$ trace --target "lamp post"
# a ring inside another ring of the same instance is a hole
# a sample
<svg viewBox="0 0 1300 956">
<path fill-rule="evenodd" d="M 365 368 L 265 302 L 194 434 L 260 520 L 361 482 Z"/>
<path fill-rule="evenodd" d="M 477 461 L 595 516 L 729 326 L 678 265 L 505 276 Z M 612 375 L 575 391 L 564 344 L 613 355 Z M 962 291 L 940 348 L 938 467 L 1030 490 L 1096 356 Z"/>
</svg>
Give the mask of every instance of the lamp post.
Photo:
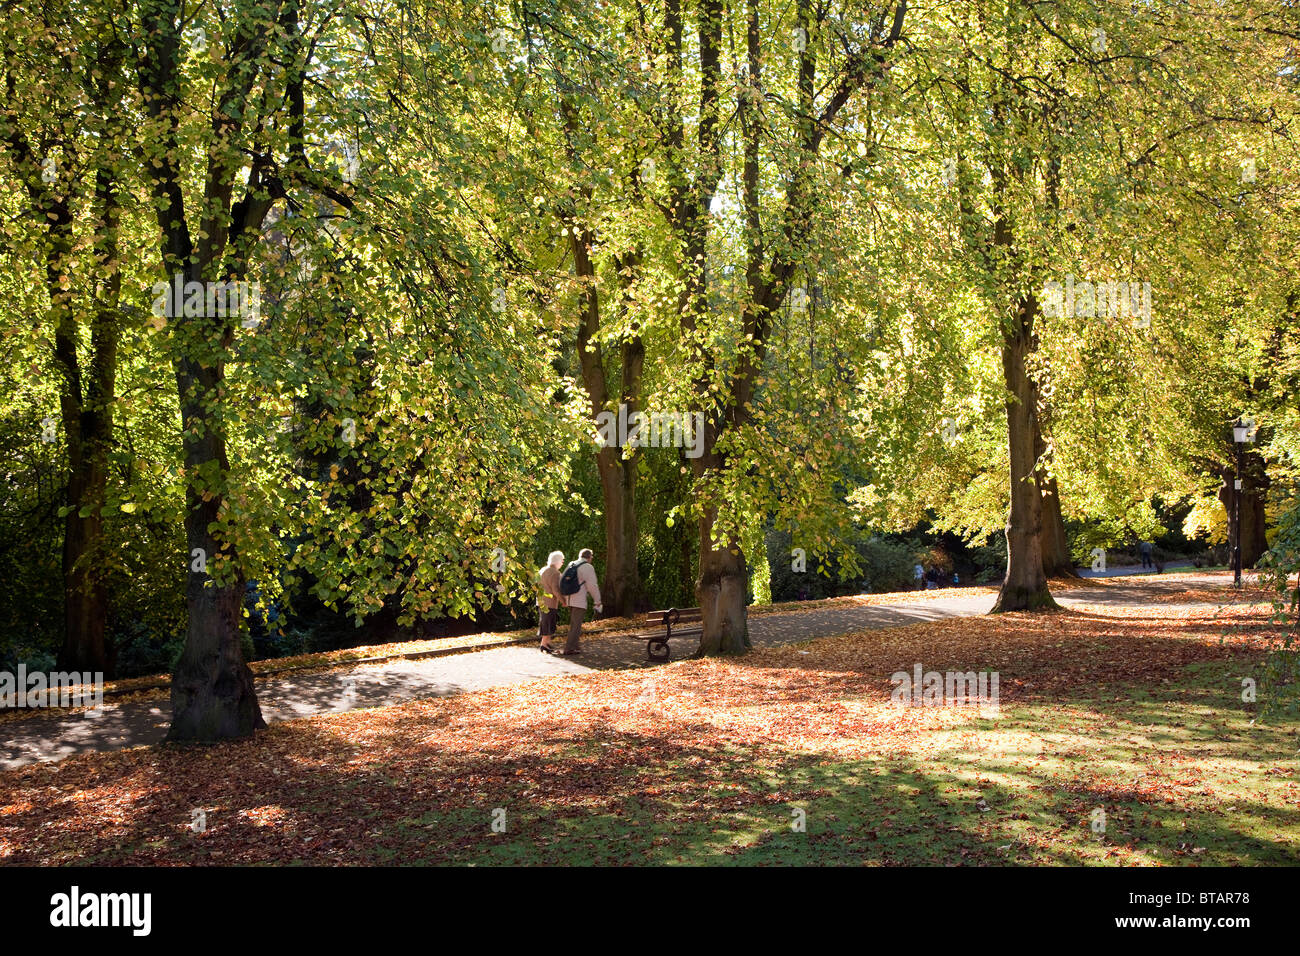
<svg viewBox="0 0 1300 956">
<path fill-rule="evenodd" d="M 1244 488 L 1242 473 L 1243 450 L 1246 443 L 1250 441 L 1252 428 L 1244 419 L 1240 419 L 1233 427 L 1233 437 L 1236 450 L 1236 464 L 1234 480 L 1233 511 L 1233 552 L 1234 586 L 1240 588 L 1242 581 L 1241 524 L 1241 499 Z"/>
</svg>

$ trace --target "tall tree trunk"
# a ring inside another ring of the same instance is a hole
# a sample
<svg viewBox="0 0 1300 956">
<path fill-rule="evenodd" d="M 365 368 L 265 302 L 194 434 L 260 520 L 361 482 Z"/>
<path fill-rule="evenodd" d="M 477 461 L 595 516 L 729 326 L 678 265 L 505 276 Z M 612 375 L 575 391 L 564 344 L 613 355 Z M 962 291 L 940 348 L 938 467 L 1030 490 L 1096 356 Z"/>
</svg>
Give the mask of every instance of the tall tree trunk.
<svg viewBox="0 0 1300 956">
<path fill-rule="evenodd" d="M 121 282 L 118 254 L 120 203 L 112 170 L 115 156 L 105 157 L 96 170 L 95 195 L 100 214 L 95 243 L 95 258 L 99 279 L 91 329 L 91 359 L 85 399 L 78 408 L 64 407 L 65 431 L 69 444 L 70 475 L 63 559 L 65 586 L 65 642 L 59 665 L 65 669 L 103 671 L 111 675 L 115 672 L 115 657 L 105 638 L 108 603 L 102 572 L 103 508 L 108 484 L 108 458 L 112 440 L 117 353 L 121 324 L 118 310 Z M 62 344 L 58 347 L 75 364 L 75 345 Z"/>
<path fill-rule="evenodd" d="M 1040 547 L 1044 572 L 1047 577 L 1080 577 L 1069 550 L 1056 479 L 1039 474 L 1037 483 L 1040 499 Z"/>
<path fill-rule="evenodd" d="M 1256 451 L 1243 454 L 1243 466 L 1245 489 L 1241 496 L 1241 557 L 1243 569 L 1253 568 L 1267 550 L 1265 505 L 1267 498 L 1268 479 L 1263 458 Z M 1235 539 L 1236 515 L 1234 505 L 1238 494 L 1233 483 L 1236 477 L 1235 464 L 1223 466 L 1218 496 L 1227 514 L 1229 564 L 1232 560 L 1232 544 Z"/>
<path fill-rule="evenodd" d="M 251 671 L 244 661 L 241 646 L 244 581 L 234 546 L 220 542 L 211 529 L 220 517 L 229 473 L 222 406 L 226 403 L 224 365 L 234 334 L 234 317 L 203 315 L 169 323 L 182 423 L 182 442 L 187 476 L 185 522 L 189 568 L 187 598 L 189 620 L 186 644 L 173 675 L 171 741 L 208 741 L 247 736 L 265 725 L 256 699 Z M 142 10 L 145 50 L 140 65 L 141 91 L 154 138 L 151 180 L 163 265 L 169 282 L 175 272 L 188 281 L 241 280 L 274 194 L 285 194 L 278 179 L 268 184 L 262 177 L 271 167 L 255 162 L 249 170 L 243 199 L 231 203 L 244 159 L 239 146 L 248 103 L 272 32 L 250 21 L 239 22 L 232 45 L 241 52 L 214 101 L 201 208 L 196 232 L 190 233 L 185 206 L 177 103 L 182 100 L 180 85 L 181 11 L 177 0 L 154 0 Z M 293 94 L 304 82 L 300 73 L 290 77 L 291 124 L 300 149 L 302 98 Z M 280 27 L 292 35 L 297 31 L 297 7 L 290 2 L 280 18 Z M 221 585 L 209 576 L 207 566 L 219 557 L 223 564 Z M 299 169 L 291 143 L 287 172 Z"/>
<path fill-rule="evenodd" d="M 1041 520 L 1040 543 L 1044 572 L 1048 577 L 1079 577 L 1069 549 L 1063 518 L 1058 483 L 1048 468 L 1050 453 L 1046 439 L 1049 430 L 1050 408 L 1043 398 L 1037 382 L 1031 382 L 1034 390 L 1036 409 L 1034 444 L 1038 467 L 1035 477 L 1040 496 Z M 1046 208 L 1056 217 L 1060 213 L 1061 157 L 1056 137 L 1049 135 L 1047 141 L 1047 163 L 1044 171 Z M 1037 274 L 1031 288 L 1037 287 Z"/>
<path fill-rule="evenodd" d="M 1232 464 L 1221 466 L 1220 473 L 1221 481 L 1216 495 L 1226 512 L 1227 551 L 1229 568 L 1233 568 L 1233 543 L 1236 539 L 1236 513 L 1234 508 L 1236 493 L 1234 486 L 1235 470 Z"/>
<path fill-rule="evenodd" d="M 702 612 L 703 630 L 698 655 L 744 654 L 751 646 L 747 625 L 748 570 L 745 555 L 733 539 L 713 543 L 713 529 L 718 513 L 716 506 L 709 504 L 705 508 L 699 522 L 699 574 L 696 584 L 696 595 Z M 710 468 L 721 468 L 723 463 L 720 457 L 711 451 L 694 461 L 697 478 Z M 717 437 L 716 428 L 706 420 L 706 448 L 712 449 Z"/>
<path fill-rule="evenodd" d="M 1242 496 L 1242 536 L 1241 540 L 1243 568 L 1253 568 L 1268 549 L 1266 534 L 1266 519 L 1267 477 L 1264 470 L 1262 457 L 1252 453 L 1246 456 L 1246 475 L 1247 487 Z"/>
<path fill-rule="evenodd" d="M 217 400 L 224 383 L 224 364 L 204 366 L 185 356 L 176 362 L 176 378 L 181 401 L 187 484 L 185 524 L 190 566 L 187 584 L 188 628 L 185 646 L 173 675 L 171 690 L 173 716 L 168 741 L 210 741 L 248 736 L 266 726 L 257 703 L 252 672 L 244 660 L 241 646 L 244 581 L 242 572 L 219 586 L 208 574 L 207 565 L 219 556 L 224 560 L 234 562 L 233 550 L 221 544 L 209 529 L 218 519 L 224 497 L 219 490 L 199 486 L 199 475 L 215 469 L 222 482 L 229 471 L 223 430 L 207 410 Z"/>
<path fill-rule="evenodd" d="M 692 174 L 682 167 L 684 130 L 679 113 L 672 116 L 668 138 L 672 200 L 670 221 L 681 245 L 682 291 L 679 306 L 683 336 L 691 343 L 692 363 L 696 366 L 695 393 L 703 406 L 704 434 L 695 438 L 701 442 L 703 453 L 691 462 L 695 481 L 726 466 L 725 458 L 715 449 L 727 412 L 712 386 L 711 354 L 701 347 L 698 330 L 709 314 L 706 262 L 710 219 L 709 207 L 723 172 L 721 131 L 721 54 L 723 11 L 721 0 L 701 0 L 698 21 L 698 46 L 700 85 L 698 108 L 698 166 Z M 703 623 L 699 654 L 741 654 L 749 648 L 745 608 L 748 578 L 743 554 L 733 540 L 712 540 L 719 509 L 714 502 L 705 501 L 699 522 L 699 574 L 695 583 L 696 598 L 702 611 Z M 665 15 L 669 69 L 674 87 L 681 89 L 685 72 L 683 58 L 683 21 L 680 0 L 666 0 Z"/>
<path fill-rule="evenodd" d="M 743 179 L 747 245 L 746 286 L 750 295 L 741 321 L 757 354 L 745 353 L 740 361 L 733 389 L 732 425 L 744 425 L 753 391 L 755 368 L 762 362 L 762 304 L 754 301 L 762 295 L 764 255 L 758 205 L 758 168 L 759 120 L 756 100 L 761 94 L 761 56 L 757 0 L 748 0 L 746 37 L 748 88 L 739 90 L 737 109 L 741 119 L 744 142 Z M 702 655 L 743 654 L 751 647 L 747 626 L 748 570 L 745 555 L 730 534 L 715 542 L 714 531 L 719 507 L 708 501 L 699 519 L 699 574 L 696 584 L 697 599 L 702 612 L 703 630 L 698 653 Z M 705 413 L 703 455 L 692 463 L 696 479 L 726 466 L 725 458 L 715 450 L 724 419 L 720 413 Z M 705 32 L 709 17 L 722 12 L 711 7 L 701 13 L 701 70 L 716 82 L 719 33 Z M 706 248 L 704 210 L 696 206 L 693 241 L 687 245 L 689 261 L 705 262 Z M 702 317 L 707 311 L 707 276 L 700 276 L 695 287 L 694 316 Z M 708 105 L 716 122 L 717 86 L 702 84 L 702 106 Z M 701 144 L 712 147 L 708 159 L 718 165 L 721 161 L 718 138 L 701 136 Z M 712 192 L 717 180 L 710 175 L 704 179 Z M 805 3 L 801 0 L 799 16 L 806 17 Z"/>
<path fill-rule="evenodd" d="M 604 581 L 601 589 L 606 613 L 612 616 L 624 616 L 635 612 L 641 602 L 643 593 L 637 558 L 639 539 L 636 505 L 637 470 L 634 449 L 632 458 L 623 458 L 623 447 L 617 442 L 597 450 L 597 463 L 601 485 L 605 534 Z M 602 412 L 612 412 L 619 421 L 625 414 L 628 421 L 640 407 L 639 394 L 645 347 L 637 336 L 625 341 L 621 350 L 623 368 L 619 408 L 609 410 L 609 393 L 599 338 L 600 312 L 595 266 L 590 255 L 594 237 L 590 229 L 568 217 L 576 276 L 583 282 L 577 348 L 584 385 L 588 394 L 593 423 Z"/>
<path fill-rule="evenodd" d="M 84 375 L 78 352 L 80 335 L 66 278 L 71 271 L 70 250 L 60 238 L 54 241 L 46 261 L 55 329 L 54 354 L 60 374 L 60 410 L 68 457 L 66 504 L 62 561 L 65 621 L 64 641 L 57 660 L 61 669 L 111 672 L 105 637 L 107 598 L 101 577 L 102 557 L 99 552 L 103 534 L 102 509 L 106 494 L 108 452 L 112 429 L 112 394 L 114 388 L 117 332 L 111 313 L 105 322 L 106 307 L 97 302 L 89 376 Z M 111 256 L 104 255 L 105 245 L 113 243 L 115 209 L 106 206 L 97 242 L 102 263 L 111 263 Z"/>
<path fill-rule="evenodd" d="M 559 214 L 568 227 L 575 274 L 581 285 L 577 347 L 580 369 L 589 399 L 593 423 L 602 412 L 612 411 L 619 420 L 640 410 L 640 392 L 645 350 L 639 335 L 625 337 L 620 348 L 621 368 L 620 408 L 608 409 L 609 389 L 599 337 L 600 307 L 596 265 L 591 256 L 596 237 L 588 222 L 578 220 L 572 210 L 564 207 Z M 606 614 L 625 617 L 638 611 L 644 598 L 638 562 L 639 533 L 636 509 L 637 463 L 635 457 L 623 458 L 623 448 L 616 444 L 599 449 L 596 456 L 601 485 L 605 536 L 605 571 L 601 591 Z M 635 250 L 624 260 L 614 259 L 620 290 L 618 308 L 625 313 L 630 301 L 632 277 L 640 263 L 640 252 Z M 563 91 L 556 89 L 567 136 L 566 151 L 575 165 L 580 161 L 574 143 L 581 125 L 576 111 Z M 634 194 L 641 196 L 639 173 L 633 172 Z M 591 189 L 585 186 L 581 192 L 590 201 Z"/>
<path fill-rule="evenodd" d="M 671 163 L 671 223 L 682 249 L 683 289 L 680 305 L 682 332 L 693 347 L 696 393 L 704 407 L 704 453 L 692 463 L 696 481 L 726 468 L 727 460 L 716 448 L 725 428 L 743 429 L 751 417 L 757 381 L 764 366 L 771 313 L 784 301 L 791 279 L 805 252 L 814 191 L 811 177 L 822 140 L 854 93 L 871 79 L 884 76 L 887 54 L 900 39 L 907 6 L 905 0 L 898 1 L 889 34 L 852 55 L 820 112 L 815 112 L 817 29 L 820 19 L 811 0 L 796 0 L 796 22 L 807 42 L 798 52 L 798 147 L 787 173 L 788 187 L 778 239 L 770 253 L 765 249 L 759 202 L 759 146 L 761 142 L 762 61 L 757 0 L 747 0 L 746 54 L 749 83 L 737 90 L 744 146 L 743 172 L 748 300 L 740 316 L 743 334 L 728 395 L 719 396 L 712 370 L 712 355 L 702 348 L 699 326 L 709 315 L 706 273 L 711 202 L 723 174 L 721 45 L 724 6 L 720 0 L 701 0 L 697 22 L 700 95 L 694 110 L 697 116 L 697 167 L 691 175 L 681 166 L 685 132 L 678 113 L 671 118 L 667 141 Z M 700 654 L 743 653 L 749 646 L 746 613 L 749 582 L 746 560 L 737 540 L 728 533 L 714 540 L 719 513 L 718 503 L 704 502 L 700 520 L 698 599 L 704 615 Z M 670 83 L 679 90 L 684 81 L 681 0 L 664 0 Z"/>
<path fill-rule="evenodd" d="M 1047 468 L 1049 453 L 1044 435 L 1045 415 L 1039 400 L 1034 425 L 1034 446 L 1036 462 L 1035 481 L 1039 496 L 1041 529 L 1039 537 L 1044 572 L 1047 577 L 1079 577 L 1068 546 L 1057 481 Z"/>
<path fill-rule="evenodd" d="M 604 456 L 608 449 L 603 449 L 599 462 L 605 511 L 606 551 L 607 557 L 602 595 L 607 613 L 613 616 L 629 616 L 641 610 L 644 603 L 644 590 L 638 562 L 639 542 L 639 524 L 637 510 L 638 450 L 633 450 L 633 457 L 624 459 L 615 448 L 608 466 Z M 621 344 L 620 405 L 626 408 L 628 417 L 641 410 L 641 386 L 646 348 L 639 335 L 629 335 Z M 624 319 L 632 297 L 632 277 L 640 265 L 640 253 L 635 251 L 624 259 L 615 259 L 614 265 L 621 285 L 619 308 Z"/>
<path fill-rule="evenodd" d="M 636 492 L 637 471 L 634 460 L 624 462 L 621 458 L 621 448 L 601 448 L 597 456 L 601 481 L 604 510 L 605 544 L 605 570 L 601 591 L 606 613 L 612 616 L 624 616 L 636 613 L 642 600 L 642 591 L 637 558 L 639 537 L 636 509 Z"/>
<path fill-rule="evenodd" d="M 1038 419 L 1038 389 L 1028 373 L 1028 358 L 1037 346 L 1035 326 L 1041 308 L 1034 292 L 1025 290 L 1033 273 L 1027 271 L 1015 238 L 1012 214 L 1007 207 L 1013 178 L 1022 186 L 1026 171 L 1015 163 L 989 162 L 994 197 L 991 245 L 977 251 L 1004 295 L 996 298 L 1000 310 L 1004 300 L 1012 303 L 1013 315 L 1003 315 L 1001 355 L 1005 386 L 1009 461 L 1010 504 L 1006 531 L 1008 566 L 993 613 L 1057 607 L 1049 589 L 1043 561 L 1041 496 L 1037 478 L 1039 453 L 1043 440 Z M 1003 132 L 1027 118 L 1015 88 L 1000 89 L 989 107 L 993 128 Z"/>
<path fill-rule="evenodd" d="M 58 375 L 60 414 L 68 461 L 62 559 L 64 633 L 57 666 L 65 670 L 113 672 L 113 659 L 106 640 L 107 596 L 102 575 L 103 506 L 108 483 L 108 457 L 112 439 L 116 366 L 120 326 L 119 301 L 121 278 L 118 251 L 120 201 L 112 171 L 120 159 L 120 70 L 124 48 L 116 40 L 108 40 L 88 53 L 97 67 L 85 86 L 92 93 L 87 106 L 99 123 L 86 165 L 94 171 L 93 267 L 79 276 L 74 225 L 76 168 L 82 164 L 77 148 L 70 145 L 64 158 L 72 172 L 59 174 L 47 184 L 42 163 L 15 103 L 0 111 L 0 140 L 13 156 L 36 218 L 45 228 L 44 266 L 53 344 L 53 361 Z M 91 290 L 89 363 L 81 363 L 82 331 L 73 289 Z"/>
<path fill-rule="evenodd" d="M 1042 558 L 1040 494 L 1035 479 L 1036 412 L 1034 390 L 1025 364 L 1032 345 L 1032 327 L 1038 306 L 1036 298 L 1030 294 L 1018 298 L 1016 321 L 1004 333 L 1002 352 L 1004 383 L 1008 393 L 1006 404 L 1010 467 L 1010 508 L 1007 526 L 1008 566 L 993 613 L 1056 607 L 1048 586 Z"/>
<path fill-rule="evenodd" d="M 101 671 L 111 675 L 114 670 L 106 640 L 107 594 L 101 575 L 103 527 L 102 509 L 107 488 L 107 453 L 112 427 L 111 411 L 104 409 L 99 413 L 87 410 L 79 416 L 81 433 L 75 447 L 69 440 L 69 465 L 63 558 L 65 617 L 64 642 L 58 658 L 58 667 L 67 670 Z M 88 510 L 84 517 L 80 514 L 82 507 Z M 65 427 L 65 435 L 73 430 Z"/>
</svg>

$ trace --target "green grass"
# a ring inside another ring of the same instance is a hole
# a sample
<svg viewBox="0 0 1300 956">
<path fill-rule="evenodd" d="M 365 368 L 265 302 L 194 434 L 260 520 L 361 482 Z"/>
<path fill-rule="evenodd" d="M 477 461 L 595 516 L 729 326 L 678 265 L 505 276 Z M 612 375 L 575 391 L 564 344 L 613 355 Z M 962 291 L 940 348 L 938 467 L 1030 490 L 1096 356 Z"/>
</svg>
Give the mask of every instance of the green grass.
<svg viewBox="0 0 1300 956">
<path fill-rule="evenodd" d="M 1155 689 L 1135 687 L 1121 695 L 1111 686 L 1105 699 L 1071 699 L 1066 707 L 1039 704 L 1004 708 L 1001 718 L 930 736 L 931 755 L 838 761 L 810 756 L 722 750 L 708 754 L 711 784 L 673 795 L 629 796 L 612 809 L 549 806 L 543 794 L 497 794 L 497 803 L 508 804 L 504 832 L 491 832 L 489 805 L 398 821 L 377 843 L 423 847 L 423 852 L 377 847 L 371 862 L 432 862 L 480 865 L 636 863 L 769 865 L 830 864 L 1187 864 L 1216 865 L 1300 863 L 1300 802 L 1294 729 L 1253 725 L 1250 712 L 1224 705 L 1224 688 L 1237 682 L 1230 665 L 1218 662 L 1188 669 L 1185 681 Z M 654 769 L 664 783 L 700 776 L 700 765 L 677 760 Z M 1105 811 L 1104 832 L 1093 831 L 1094 810 Z M 595 743 L 566 755 L 569 761 L 594 753 Z M 804 832 L 793 829 L 796 809 L 804 812 Z M 625 791 L 627 781 L 608 780 L 609 790 Z"/>
<path fill-rule="evenodd" d="M 0 859 L 30 864 L 249 864 L 672 865 L 1239 865 L 1300 863 L 1300 757 L 1294 716 L 1257 720 L 1256 706 L 1242 702 L 1242 677 L 1262 678 L 1268 624 L 1245 613 L 1231 630 L 1216 617 L 1075 610 L 1049 616 L 1019 615 L 915 625 L 887 634 L 850 635 L 725 661 L 682 661 L 649 674 L 614 671 L 276 725 L 258 738 L 206 748 L 169 747 L 87 755 L 7 774 L 9 797 L 0 800 Z M 1001 716 L 893 711 L 879 682 L 864 678 L 918 657 L 1004 672 Z M 202 835 L 189 830 L 192 808 L 206 808 L 211 818 Z M 648 685 L 656 687 L 658 704 L 637 703 Z M 1260 680 L 1262 702 L 1279 692 Z"/>
</svg>

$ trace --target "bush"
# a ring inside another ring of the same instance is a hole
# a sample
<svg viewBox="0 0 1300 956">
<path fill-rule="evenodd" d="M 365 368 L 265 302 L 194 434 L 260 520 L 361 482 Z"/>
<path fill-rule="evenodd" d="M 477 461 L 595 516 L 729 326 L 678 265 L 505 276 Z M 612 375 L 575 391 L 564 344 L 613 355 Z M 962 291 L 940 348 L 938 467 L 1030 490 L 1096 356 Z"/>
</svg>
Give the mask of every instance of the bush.
<svg viewBox="0 0 1300 956">
<path fill-rule="evenodd" d="M 160 634 L 142 621 L 137 620 L 119 625 L 115 635 L 117 654 L 116 676 L 123 678 L 169 673 L 173 670 L 185 642 L 185 633 Z"/>
<path fill-rule="evenodd" d="M 1007 548 L 1005 534 L 999 533 L 992 536 L 991 540 L 983 545 L 973 546 L 968 549 L 968 557 L 971 562 L 974 581 L 981 584 L 988 584 L 1001 581 L 1005 574 L 1007 562 Z"/>
<path fill-rule="evenodd" d="M 801 600 L 814 600 L 859 593 L 878 593 L 907 590 L 912 587 L 916 548 L 913 542 L 885 536 L 875 536 L 858 541 L 854 547 L 861 567 L 861 571 L 850 578 L 843 576 L 840 561 L 833 556 L 820 561 L 812 553 L 806 556 L 806 570 L 801 573 L 792 569 L 792 538 L 788 532 L 772 529 L 766 535 L 768 563 L 771 573 L 771 600 L 775 602 Z M 754 590 L 758 594 L 759 586 L 755 582 Z"/>
<path fill-rule="evenodd" d="M 638 515 L 640 534 L 638 561 L 647 610 L 694 606 L 697 600 L 694 584 L 698 569 L 698 525 L 683 512 L 678 512 L 668 524 L 670 512 L 690 497 L 689 469 L 683 474 L 685 459 L 665 453 L 639 455 Z M 598 480 L 592 478 L 597 507 L 601 501 Z"/>
<path fill-rule="evenodd" d="M 773 602 L 804 600 L 818 600 L 838 594 L 840 586 L 832 565 L 821 565 L 814 555 L 806 555 L 806 570 L 797 572 L 792 566 L 792 537 L 790 532 L 770 529 L 765 536 L 770 572 L 770 595 Z"/>
<path fill-rule="evenodd" d="M 915 587 L 914 569 L 916 558 L 915 550 L 909 542 L 891 540 L 881 537 L 874 537 L 857 548 L 863 562 L 865 576 L 873 593 L 883 593 L 909 590 Z"/>
<path fill-rule="evenodd" d="M 17 645 L 10 645 L 4 654 L 0 655 L 0 671 L 15 672 L 20 664 L 24 666 L 28 672 L 42 671 L 47 672 L 56 669 L 56 657 L 53 653 L 43 649 Z"/>
</svg>

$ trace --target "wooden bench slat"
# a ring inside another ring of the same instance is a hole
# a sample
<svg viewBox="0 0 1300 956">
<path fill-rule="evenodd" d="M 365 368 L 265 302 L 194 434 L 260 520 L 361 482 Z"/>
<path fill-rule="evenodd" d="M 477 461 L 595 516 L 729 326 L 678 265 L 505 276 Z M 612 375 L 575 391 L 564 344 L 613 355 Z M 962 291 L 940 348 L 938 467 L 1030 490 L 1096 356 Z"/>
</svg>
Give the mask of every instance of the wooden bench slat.
<svg viewBox="0 0 1300 956">
<path fill-rule="evenodd" d="M 670 609 L 647 612 L 645 623 L 654 629 L 641 629 L 627 636 L 647 641 L 647 653 L 650 660 L 659 661 L 666 661 L 670 659 L 669 638 L 683 637 L 684 638 L 702 636 L 703 613 L 701 608 Z"/>
<path fill-rule="evenodd" d="M 699 608 L 689 608 L 687 609 L 675 609 L 679 620 L 702 619 L 702 610 Z M 674 609 L 665 609 L 648 612 L 646 616 L 647 622 L 654 623 L 662 622 L 667 615 Z"/>
<path fill-rule="evenodd" d="M 664 630 L 649 630 L 630 633 L 626 636 L 634 639 L 643 640 L 652 640 L 662 638 L 668 633 Z M 671 636 L 673 638 L 688 636 L 697 636 L 702 633 L 702 627 L 684 628 L 675 628 L 672 629 Z"/>
</svg>

